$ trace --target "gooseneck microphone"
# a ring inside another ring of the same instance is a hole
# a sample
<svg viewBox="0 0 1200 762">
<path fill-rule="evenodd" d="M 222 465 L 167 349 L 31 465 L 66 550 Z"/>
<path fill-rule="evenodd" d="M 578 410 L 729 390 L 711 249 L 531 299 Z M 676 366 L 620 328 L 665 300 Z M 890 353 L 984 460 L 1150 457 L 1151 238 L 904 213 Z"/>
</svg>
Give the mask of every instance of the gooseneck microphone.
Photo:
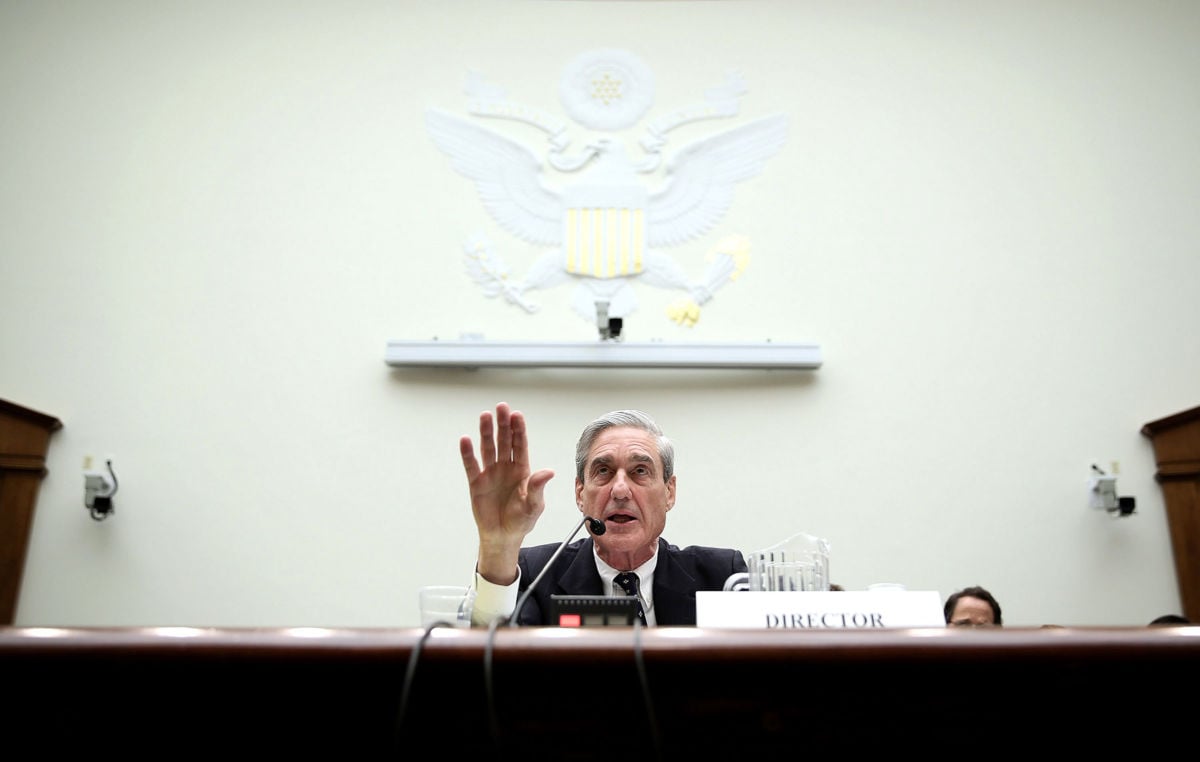
<svg viewBox="0 0 1200 762">
<path fill-rule="evenodd" d="M 528 586 L 517 601 L 513 612 L 508 621 L 508 626 L 516 626 L 521 609 L 538 584 L 565 548 L 575 537 L 586 522 L 592 535 L 601 535 L 605 533 L 606 527 L 602 520 L 584 515 L 580 522 L 562 543 L 558 547 L 543 567 L 541 571 Z"/>
</svg>

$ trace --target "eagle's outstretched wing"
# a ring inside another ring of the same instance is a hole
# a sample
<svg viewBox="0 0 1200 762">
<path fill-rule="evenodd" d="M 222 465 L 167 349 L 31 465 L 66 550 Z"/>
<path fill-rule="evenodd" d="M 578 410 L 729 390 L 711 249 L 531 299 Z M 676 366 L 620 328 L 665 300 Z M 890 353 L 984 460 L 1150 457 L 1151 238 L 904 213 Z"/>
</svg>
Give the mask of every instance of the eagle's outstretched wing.
<svg viewBox="0 0 1200 762">
<path fill-rule="evenodd" d="M 545 184 L 540 175 L 542 171 L 540 159 L 527 148 L 494 131 L 480 127 L 451 114 L 434 109 L 426 109 L 426 123 L 429 134 L 439 149 L 450 157 L 456 171 L 473 181 L 485 207 L 502 227 L 521 239 L 537 245 L 554 246 L 561 244 L 564 209 L 560 195 Z"/>
<path fill-rule="evenodd" d="M 725 214 L 731 204 L 736 184 L 759 173 L 765 161 L 780 150 L 787 137 L 787 118 L 781 114 L 752 122 L 684 146 L 667 167 L 668 179 L 664 187 L 650 196 L 647 211 L 647 240 L 651 247 L 666 247 L 678 245 L 707 233 Z"/>
</svg>

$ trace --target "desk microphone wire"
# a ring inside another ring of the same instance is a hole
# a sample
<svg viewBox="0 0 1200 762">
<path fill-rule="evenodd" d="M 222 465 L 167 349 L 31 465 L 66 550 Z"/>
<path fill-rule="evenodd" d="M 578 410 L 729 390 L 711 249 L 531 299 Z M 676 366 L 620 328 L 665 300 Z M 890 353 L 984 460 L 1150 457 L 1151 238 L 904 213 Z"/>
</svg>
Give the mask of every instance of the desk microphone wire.
<svg viewBox="0 0 1200 762">
<path fill-rule="evenodd" d="M 396 738 L 399 746 L 404 730 L 413 680 L 417 665 L 424 645 L 430 636 L 433 630 L 440 626 L 452 626 L 449 622 L 436 621 L 426 626 L 422 635 L 414 646 L 410 654 L 403 682 L 400 703 L 396 721 Z"/>
<path fill-rule="evenodd" d="M 633 627 L 635 664 L 649 728 L 657 758 L 663 758 L 661 733 L 656 716 L 645 667 L 642 634 L 643 627 L 639 620 L 634 620 Z M 484 654 L 484 678 L 489 725 L 493 743 L 497 751 L 501 750 L 501 734 L 495 699 L 493 661 L 495 637 L 498 627 L 506 622 L 504 616 L 493 618 L 489 625 Z"/>
<path fill-rule="evenodd" d="M 644 662 L 642 635 L 643 626 L 639 620 L 635 619 L 633 623 L 634 649 L 635 664 L 637 671 L 648 723 L 654 745 L 656 758 L 663 759 L 661 734 L 655 713 Z"/>
<path fill-rule="evenodd" d="M 500 729 L 495 702 L 493 675 L 493 661 L 494 643 L 497 629 L 507 619 L 501 615 L 492 619 L 489 624 L 484 654 L 484 679 L 490 732 L 494 746 L 499 751 L 501 746 Z"/>
</svg>

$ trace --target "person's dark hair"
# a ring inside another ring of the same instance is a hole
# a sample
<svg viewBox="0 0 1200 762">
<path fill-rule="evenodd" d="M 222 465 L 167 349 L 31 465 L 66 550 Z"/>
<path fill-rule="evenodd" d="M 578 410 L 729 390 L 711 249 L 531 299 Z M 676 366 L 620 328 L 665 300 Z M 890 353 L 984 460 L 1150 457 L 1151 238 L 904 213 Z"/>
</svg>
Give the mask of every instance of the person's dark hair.
<svg viewBox="0 0 1200 762">
<path fill-rule="evenodd" d="M 620 410 L 610 412 L 593 421 L 585 427 L 577 443 L 575 457 L 578 481 L 583 482 L 588 453 L 600 433 L 608 428 L 621 427 L 631 427 L 645 431 L 655 436 L 658 453 L 662 462 L 664 482 L 669 481 L 674 471 L 674 454 L 673 445 L 655 421 L 646 413 L 636 410 Z"/>
<path fill-rule="evenodd" d="M 990 592 L 981 586 L 970 586 L 951 594 L 947 599 L 944 605 L 944 617 L 946 624 L 950 623 L 957 602 L 963 597 L 973 597 L 987 602 L 993 611 L 994 624 L 998 626 L 1002 625 L 1002 614 L 1000 604 Z"/>
<path fill-rule="evenodd" d="M 1182 615 L 1174 614 L 1166 614 L 1155 618 L 1149 624 L 1152 626 L 1159 626 L 1182 625 L 1191 624 L 1190 620 Z"/>
</svg>

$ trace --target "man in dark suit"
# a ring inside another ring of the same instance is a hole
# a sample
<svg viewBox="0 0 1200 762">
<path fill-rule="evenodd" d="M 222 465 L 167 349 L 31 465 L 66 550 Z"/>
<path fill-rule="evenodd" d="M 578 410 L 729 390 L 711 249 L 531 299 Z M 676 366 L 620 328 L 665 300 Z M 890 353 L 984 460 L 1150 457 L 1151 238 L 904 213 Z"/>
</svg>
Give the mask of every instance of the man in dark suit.
<svg viewBox="0 0 1200 762">
<path fill-rule="evenodd" d="M 623 572 L 634 574 L 647 625 L 695 625 L 695 593 L 699 590 L 721 590 L 730 575 L 747 570 L 744 558 L 738 550 L 695 546 L 679 549 L 661 538 L 667 515 L 675 503 L 674 447 L 651 417 L 635 409 L 607 413 L 586 426 L 576 446 L 576 507 L 585 515 L 603 522 L 605 532 L 569 544 L 522 606 L 517 618 L 518 624 L 547 625 L 551 594 L 602 595 L 624 594 L 617 585 Z M 483 626 L 511 616 L 519 595 L 538 576 L 558 547 L 558 543 L 522 548 L 522 544 L 544 510 L 544 487 L 555 474 L 550 470 L 531 471 L 525 417 L 502 402 L 480 415 L 480 452 L 477 460 L 471 436 L 461 437 L 460 446 L 479 538 L 472 623 Z"/>
</svg>

